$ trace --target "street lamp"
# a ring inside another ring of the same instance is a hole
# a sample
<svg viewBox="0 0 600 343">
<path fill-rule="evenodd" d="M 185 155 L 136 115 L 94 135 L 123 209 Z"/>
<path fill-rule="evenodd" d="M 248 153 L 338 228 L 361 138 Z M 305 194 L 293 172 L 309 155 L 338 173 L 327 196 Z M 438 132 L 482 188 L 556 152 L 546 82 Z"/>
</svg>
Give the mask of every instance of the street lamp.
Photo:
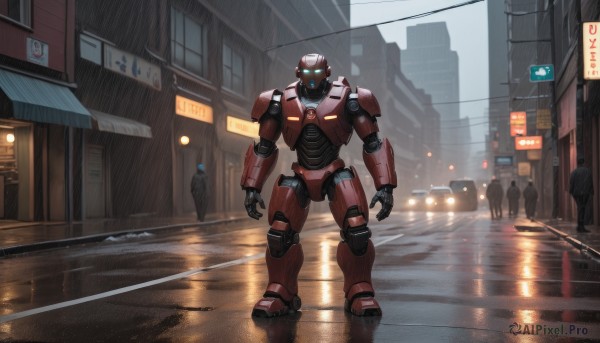
<svg viewBox="0 0 600 343">
<path fill-rule="evenodd" d="M 13 143 L 15 141 L 15 137 L 14 134 L 10 133 L 8 135 L 7 133 L 6 139 L 8 143 Z"/>
<path fill-rule="evenodd" d="M 183 135 L 183 136 L 180 137 L 179 142 L 182 146 L 185 146 L 189 144 L 190 142 L 190 140 L 188 136 Z"/>
</svg>

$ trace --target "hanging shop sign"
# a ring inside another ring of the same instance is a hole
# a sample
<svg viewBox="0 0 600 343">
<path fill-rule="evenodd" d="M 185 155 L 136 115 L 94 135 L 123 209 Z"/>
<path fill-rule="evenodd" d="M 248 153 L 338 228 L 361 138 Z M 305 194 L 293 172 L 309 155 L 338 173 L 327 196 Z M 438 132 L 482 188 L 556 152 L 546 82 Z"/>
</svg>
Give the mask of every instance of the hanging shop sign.
<svg viewBox="0 0 600 343">
<path fill-rule="evenodd" d="M 542 149 L 542 136 L 525 136 L 521 137 L 515 137 L 515 150 L 529 150 Z"/>
<path fill-rule="evenodd" d="M 211 106 L 189 99 L 179 95 L 176 95 L 175 102 L 175 113 L 178 115 L 190 118 L 196 120 L 212 124 L 213 122 L 213 110 Z"/>
<path fill-rule="evenodd" d="M 550 110 L 548 109 L 538 109 L 536 115 L 536 128 L 539 130 L 550 129 L 552 128 L 551 115 Z"/>
<path fill-rule="evenodd" d="M 585 22 L 583 25 L 583 77 L 587 80 L 596 80 L 600 79 L 600 65 L 599 61 L 600 55 L 600 22 Z"/>
<path fill-rule="evenodd" d="M 259 124 L 246 120 L 240 119 L 236 117 L 231 116 L 227 115 L 226 131 L 234 133 L 244 136 L 248 137 L 255 138 L 259 137 Z"/>
<path fill-rule="evenodd" d="M 531 173 L 531 164 L 528 162 L 519 162 L 518 165 L 518 175 L 521 176 L 529 176 Z"/>
<path fill-rule="evenodd" d="M 28 37 L 26 40 L 26 44 L 27 48 L 26 51 L 27 57 L 27 61 L 40 65 L 48 67 L 49 63 L 48 56 L 49 58 L 49 48 L 48 44 L 33 38 Z"/>
<path fill-rule="evenodd" d="M 510 133 L 512 137 L 517 136 L 522 136 L 526 135 L 527 129 L 526 125 L 527 117 L 526 112 L 510 112 Z"/>
<path fill-rule="evenodd" d="M 161 91 L 161 68 L 139 57 L 116 48 L 107 44 L 104 44 L 104 68 L 108 69 L 112 71 L 133 79 L 150 87 L 157 90 Z"/>
<path fill-rule="evenodd" d="M 540 149 L 538 150 L 527 150 L 527 159 L 530 161 L 541 160 L 542 154 L 542 150 Z"/>
</svg>

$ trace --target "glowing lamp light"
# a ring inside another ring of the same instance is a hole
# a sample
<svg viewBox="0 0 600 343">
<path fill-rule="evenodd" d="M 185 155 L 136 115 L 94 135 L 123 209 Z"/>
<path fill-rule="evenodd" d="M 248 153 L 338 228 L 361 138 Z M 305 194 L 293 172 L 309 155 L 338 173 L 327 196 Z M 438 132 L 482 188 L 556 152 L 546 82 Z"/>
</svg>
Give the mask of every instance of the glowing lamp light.
<svg viewBox="0 0 600 343">
<path fill-rule="evenodd" d="M 15 137 L 14 134 L 10 133 L 8 134 L 7 134 L 6 138 L 7 142 L 12 143 L 15 141 Z"/>
<path fill-rule="evenodd" d="M 182 146 L 185 146 L 189 144 L 190 142 L 190 141 L 189 137 L 184 135 L 180 137 L 179 141 Z"/>
</svg>

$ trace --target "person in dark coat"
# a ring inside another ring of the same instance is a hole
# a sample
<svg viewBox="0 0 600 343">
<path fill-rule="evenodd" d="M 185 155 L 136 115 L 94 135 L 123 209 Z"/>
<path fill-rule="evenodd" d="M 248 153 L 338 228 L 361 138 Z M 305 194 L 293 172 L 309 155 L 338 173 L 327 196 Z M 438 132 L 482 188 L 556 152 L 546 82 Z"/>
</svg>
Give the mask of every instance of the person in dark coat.
<svg viewBox="0 0 600 343">
<path fill-rule="evenodd" d="M 494 220 L 495 218 L 495 214 L 494 189 L 494 180 L 492 180 L 488 185 L 486 189 L 486 197 L 488 200 L 489 207 L 491 215 L 491 219 Z"/>
<path fill-rule="evenodd" d="M 516 186 L 516 182 L 511 180 L 511 184 L 509 188 L 507 189 L 506 196 L 508 200 L 509 212 L 509 217 L 516 217 L 518 213 L 519 204 L 518 202 L 521 195 L 521 193 L 520 189 Z"/>
<path fill-rule="evenodd" d="M 195 204 L 197 215 L 197 219 L 200 221 L 204 221 L 205 216 L 208 203 L 207 200 L 208 187 L 208 183 L 207 176 L 205 172 L 205 168 L 203 163 L 199 163 L 197 166 L 197 171 L 194 175 L 192 179 L 191 186 L 191 191 Z"/>
<path fill-rule="evenodd" d="M 488 185 L 486 192 L 486 196 L 489 202 L 491 214 L 491 219 L 498 219 L 502 218 L 502 204 L 501 204 L 503 196 L 504 191 L 499 180 L 495 179 Z"/>
<path fill-rule="evenodd" d="M 534 186 L 532 181 L 529 181 L 527 187 L 523 191 L 523 195 L 525 203 L 525 210 L 527 218 L 533 221 L 534 216 L 535 214 L 538 196 L 538 192 Z"/>
<path fill-rule="evenodd" d="M 593 187 L 592 174 L 590 169 L 584 166 L 584 159 L 579 157 L 577 162 L 578 166 L 575 170 L 573 170 L 570 176 L 570 187 L 569 191 L 576 202 L 578 211 L 577 222 L 577 232 L 590 232 L 585 228 L 586 208 L 587 204 L 590 198 L 594 193 Z"/>
<path fill-rule="evenodd" d="M 495 200 L 494 201 L 495 205 L 494 209 L 497 220 L 498 219 L 503 217 L 503 212 L 502 203 L 504 195 L 504 190 L 500 182 L 500 180 L 496 179 L 492 182 L 494 185 L 494 196 Z"/>
</svg>

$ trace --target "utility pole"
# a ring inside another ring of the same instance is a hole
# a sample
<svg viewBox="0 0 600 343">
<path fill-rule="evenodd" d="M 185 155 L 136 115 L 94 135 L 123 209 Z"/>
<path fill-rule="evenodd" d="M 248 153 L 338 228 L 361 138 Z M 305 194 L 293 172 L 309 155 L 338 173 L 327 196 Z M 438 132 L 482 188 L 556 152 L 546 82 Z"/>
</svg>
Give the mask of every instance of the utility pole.
<svg viewBox="0 0 600 343">
<path fill-rule="evenodd" d="M 552 214 L 552 218 L 555 219 L 558 217 L 559 201 L 559 180 L 558 138 L 558 115 L 556 107 L 556 81 L 551 81 L 550 90 L 551 88 L 551 100 L 550 105 L 552 126 L 551 130 L 552 146 L 552 151 L 553 159 L 552 163 L 553 189 Z M 555 40 L 554 5 L 554 0 L 550 0 L 548 10 L 549 15 L 550 27 L 551 60 L 552 64 L 555 65 Z"/>
</svg>

